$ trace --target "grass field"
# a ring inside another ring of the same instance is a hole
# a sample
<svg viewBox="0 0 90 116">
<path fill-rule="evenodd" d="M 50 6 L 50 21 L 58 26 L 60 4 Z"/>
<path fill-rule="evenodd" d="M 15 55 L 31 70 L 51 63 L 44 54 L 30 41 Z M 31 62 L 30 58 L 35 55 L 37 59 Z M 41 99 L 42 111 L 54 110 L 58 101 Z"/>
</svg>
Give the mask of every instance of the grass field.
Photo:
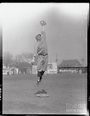
<svg viewBox="0 0 90 116">
<path fill-rule="evenodd" d="M 4 75 L 3 78 L 3 114 L 31 114 L 35 113 L 40 114 L 38 113 L 45 114 L 49 114 L 66 113 L 85 113 L 86 111 L 87 92 L 87 74 L 78 74 L 65 73 L 61 74 L 52 74 L 44 75 L 41 83 L 38 87 L 36 83 L 37 78 L 36 75 L 29 74 L 23 75 L 22 74 L 18 75 L 9 75 L 11 76 Z M 45 89 L 49 95 L 49 97 L 42 98 L 36 97 L 34 93 L 41 89 Z"/>
</svg>

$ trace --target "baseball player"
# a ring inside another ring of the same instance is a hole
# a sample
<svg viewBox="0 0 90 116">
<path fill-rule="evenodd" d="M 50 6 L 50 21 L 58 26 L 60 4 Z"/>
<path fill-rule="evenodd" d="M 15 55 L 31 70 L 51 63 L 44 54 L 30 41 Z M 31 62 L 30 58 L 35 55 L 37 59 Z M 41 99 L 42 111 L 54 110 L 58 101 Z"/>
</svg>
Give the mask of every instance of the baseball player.
<svg viewBox="0 0 90 116">
<path fill-rule="evenodd" d="M 35 61 L 37 65 L 37 76 L 38 78 L 37 83 L 38 85 L 40 81 L 41 82 L 42 77 L 44 73 L 47 69 L 48 61 L 48 52 L 46 40 L 46 34 L 45 36 L 44 26 L 46 25 L 45 21 L 40 21 L 41 26 L 42 24 L 43 30 L 42 32 L 41 30 L 41 34 L 39 34 L 35 37 L 37 41 L 37 45 L 35 47 L 35 56 L 34 54 Z"/>
</svg>

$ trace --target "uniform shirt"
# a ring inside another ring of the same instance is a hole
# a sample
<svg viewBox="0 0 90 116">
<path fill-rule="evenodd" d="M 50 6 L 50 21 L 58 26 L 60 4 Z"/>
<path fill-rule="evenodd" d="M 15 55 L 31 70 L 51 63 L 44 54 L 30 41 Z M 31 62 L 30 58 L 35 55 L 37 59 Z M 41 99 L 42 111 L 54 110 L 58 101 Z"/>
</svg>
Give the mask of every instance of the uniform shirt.
<svg viewBox="0 0 90 116">
<path fill-rule="evenodd" d="M 48 54 L 48 52 L 46 40 L 46 36 L 44 31 L 42 31 L 41 34 L 41 41 L 37 41 L 37 45 L 35 47 L 35 56 L 40 55 L 38 54 L 44 55 Z"/>
</svg>

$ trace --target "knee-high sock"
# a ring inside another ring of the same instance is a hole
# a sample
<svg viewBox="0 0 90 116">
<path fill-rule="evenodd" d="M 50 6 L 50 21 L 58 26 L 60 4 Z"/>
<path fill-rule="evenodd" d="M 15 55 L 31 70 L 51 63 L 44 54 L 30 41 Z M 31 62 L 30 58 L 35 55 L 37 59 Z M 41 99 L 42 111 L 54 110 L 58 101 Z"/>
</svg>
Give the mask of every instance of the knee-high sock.
<svg viewBox="0 0 90 116">
<path fill-rule="evenodd" d="M 41 73 L 40 80 L 41 80 L 44 73 L 44 71 L 41 71 Z"/>
<path fill-rule="evenodd" d="M 38 71 L 38 72 L 37 76 L 40 78 L 40 82 L 44 73 L 44 71 Z"/>
</svg>

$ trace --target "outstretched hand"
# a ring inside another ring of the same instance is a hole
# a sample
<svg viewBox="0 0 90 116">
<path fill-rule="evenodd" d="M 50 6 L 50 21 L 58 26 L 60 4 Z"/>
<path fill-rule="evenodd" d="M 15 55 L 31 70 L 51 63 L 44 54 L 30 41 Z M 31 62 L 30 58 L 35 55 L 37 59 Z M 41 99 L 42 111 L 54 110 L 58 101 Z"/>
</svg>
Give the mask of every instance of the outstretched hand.
<svg viewBox="0 0 90 116">
<path fill-rule="evenodd" d="M 37 64 L 37 56 L 34 56 L 34 63 Z"/>
<path fill-rule="evenodd" d="M 43 19 L 41 22 L 40 20 L 40 24 L 43 26 L 47 25 L 46 24 L 46 23 Z"/>
</svg>

